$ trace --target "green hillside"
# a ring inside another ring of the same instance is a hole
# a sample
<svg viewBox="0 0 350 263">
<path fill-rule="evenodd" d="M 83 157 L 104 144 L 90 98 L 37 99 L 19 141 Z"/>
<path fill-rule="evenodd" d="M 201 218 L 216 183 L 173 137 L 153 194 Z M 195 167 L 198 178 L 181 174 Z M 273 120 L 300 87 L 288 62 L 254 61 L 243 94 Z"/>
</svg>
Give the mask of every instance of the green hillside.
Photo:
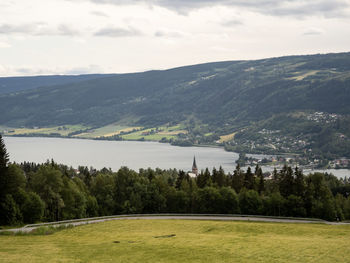
<svg viewBox="0 0 350 263">
<path fill-rule="evenodd" d="M 343 263 L 348 262 L 350 236 L 350 229 L 348 225 L 336 226 L 317 224 L 299 224 L 277 223 L 201 221 L 197 220 L 117 220 L 101 223 L 81 226 L 61 231 L 51 235 L 0 236 L 0 256 L 3 262 L 137 262 L 242 262 L 246 263 L 265 262 L 283 263 L 288 262 L 318 262 L 322 263 L 335 262 Z"/>
<path fill-rule="evenodd" d="M 111 124 L 126 127 L 156 128 L 165 125 L 172 126 L 181 124 L 186 132 L 172 137 L 165 136 L 164 141 L 170 140 L 174 143 L 182 145 L 201 144 L 214 144 L 223 136 L 238 133 L 225 142 L 227 149 L 249 152 L 285 152 L 304 153 L 310 150 L 330 158 L 341 157 L 350 157 L 349 129 L 350 125 L 350 53 L 282 57 L 251 61 L 230 61 L 190 66 L 160 71 L 115 75 L 67 84 L 32 89 L 14 94 L 5 94 L 0 96 L 0 125 L 8 127 L 55 127 L 63 125 L 82 125 L 87 128 L 84 132 Z M 128 136 L 139 140 L 145 136 Z M 123 136 L 115 135 L 113 139 L 122 139 Z M 285 145 L 278 145 L 279 141 L 285 141 Z M 151 137 L 159 139 L 158 135 Z"/>
</svg>

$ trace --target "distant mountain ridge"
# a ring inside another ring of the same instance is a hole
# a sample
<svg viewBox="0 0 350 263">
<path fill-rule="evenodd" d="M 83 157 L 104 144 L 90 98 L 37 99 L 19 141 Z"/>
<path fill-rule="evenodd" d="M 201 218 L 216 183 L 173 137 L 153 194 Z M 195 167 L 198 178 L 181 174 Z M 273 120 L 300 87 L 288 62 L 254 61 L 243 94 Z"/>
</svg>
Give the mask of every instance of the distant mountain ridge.
<svg viewBox="0 0 350 263">
<path fill-rule="evenodd" d="M 88 126 L 98 127 L 114 123 L 123 122 L 130 126 L 154 127 L 168 123 L 184 123 L 189 134 L 186 140 L 213 143 L 222 135 L 238 132 L 238 138 L 244 138 L 243 132 L 255 127 L 273 126 L 273 122 L 279 118 L 287 121 L 284 125 L 291 125 L 291 120 L 302 121 L 303 125 L 295 134 L 302 133 L 304 125 L 316 125 L 316 122 L 296 116 L 307 116 L 316 112 L 339 115 L 338 127 L 332 127 L 332 135 L 347 125 L 345 120 L 350 113 L 350 52 L 320 55 L 293 56 L 247 61 L 229 61 L 203 64 L 164 70 L 93 77 L 75 78 L 74 82 L 66 83 L 58 81 L 49 86 L 49 80 L 41 87 L 19 91 L 14 94 L 0 94 L 0 124 L 12 127 L 48 126 L 82 124 Z M 27 85 L 23 78 L 24 83 L 16 86 Z M 341 132 L 346 137 L 348 132 Z M 236 149 L 238 145 L 230 145 Z"/>
<path fill-rule="evenodd" d="M 84 75 L 56 75 L 40 76 L 18 77 L 0 77 L 0 94 L 12 93 L 27 90 L 34 89 L 39 87 L 48 86 L 60 85 L 74 83 L 82 81 L 101 78 L 103 77 L 117 75 L 115 74 L 88 74 Z"/>
</svg>

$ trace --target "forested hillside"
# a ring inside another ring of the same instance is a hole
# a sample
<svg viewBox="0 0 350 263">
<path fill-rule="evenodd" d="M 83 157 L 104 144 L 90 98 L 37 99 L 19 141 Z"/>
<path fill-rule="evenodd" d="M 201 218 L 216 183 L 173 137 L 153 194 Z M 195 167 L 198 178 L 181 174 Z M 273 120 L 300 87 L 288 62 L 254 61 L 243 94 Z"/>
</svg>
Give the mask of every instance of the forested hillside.
<svg viewBox="0 0 350 263">
<path fill-rule="evenodd" d="M 164 125 L 175 125 L 182 124 L 186 132 L 172 142 L 180 145 L 203 144 L 213 144 L 218 142 L 221 136 L 232 134 L 230 138 L 222 141 L 231 150 L 251 152 L 258 151 L 302 153 L 309 150 L 334 158 L 343 156 L 350 157 L 349 147 L 350 81 L 350 53 L 284 57 L 250 61 L 230 61 L 190 66 L 160 71 L 115 75 L 67 84 L 32 89 L 12 94 L 0 95 L 0 125 L 11 127 L 47 127 L 63 125 L 82 125 L 86 127 L 95 128 L 118 122 L 130 127 L 154 128 Z M 285 140 L 286 145 L 278 144 Z M 329 145 L 324 150 L 323 145 Z"/>
<path fill-rule="evenodd" d="M 57 85 L 69 84 L 93 79 L 96 79 L 108 76 L 107 74 L 91 74 L 87 75 L 62 75 L 44 76 L 22 77 L 0 77 L 0 94 L 13 93 L 21 91 L 26 90 L 34 89 L 40 87 L 47 87 Z"/>
</svg>

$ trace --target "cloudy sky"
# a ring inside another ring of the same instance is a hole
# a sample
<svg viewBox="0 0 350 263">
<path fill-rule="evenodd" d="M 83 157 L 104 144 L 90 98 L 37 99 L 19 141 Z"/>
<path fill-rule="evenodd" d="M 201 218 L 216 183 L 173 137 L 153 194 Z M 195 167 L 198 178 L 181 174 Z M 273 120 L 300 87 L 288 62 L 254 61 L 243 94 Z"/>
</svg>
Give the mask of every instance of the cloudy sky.
<svg viewBox="0 0 350 263">
<path fill-rule="evenodd" d="M 0 76 L 99 73 L 116 73 L 142 71 L 152 69 L 164 69 L 173 67 L 214 61 L 252 59 L 289 55 L 350 51 L 350 0 L 128 0 L 0 0 Z"/>
</svg>

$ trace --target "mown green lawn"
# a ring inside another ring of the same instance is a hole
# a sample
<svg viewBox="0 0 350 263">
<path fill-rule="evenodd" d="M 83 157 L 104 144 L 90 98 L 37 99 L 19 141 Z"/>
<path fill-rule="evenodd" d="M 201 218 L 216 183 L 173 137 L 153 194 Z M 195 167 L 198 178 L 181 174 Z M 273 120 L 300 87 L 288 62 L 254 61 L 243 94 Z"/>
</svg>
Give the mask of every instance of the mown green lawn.
<svg viewBox="0 0 350 263">
<path fill-rule="evenodd" d="M 299 224 L 213 221 L 178 220 L 118 220 L 113 221 L 76 227 L 45 236 L 0 236 L 0 262 L 139 262 L 255 262 L 320 262 L 350 262 L 350 226 L 334 226 L 319 224 Z"/>
</svg>

